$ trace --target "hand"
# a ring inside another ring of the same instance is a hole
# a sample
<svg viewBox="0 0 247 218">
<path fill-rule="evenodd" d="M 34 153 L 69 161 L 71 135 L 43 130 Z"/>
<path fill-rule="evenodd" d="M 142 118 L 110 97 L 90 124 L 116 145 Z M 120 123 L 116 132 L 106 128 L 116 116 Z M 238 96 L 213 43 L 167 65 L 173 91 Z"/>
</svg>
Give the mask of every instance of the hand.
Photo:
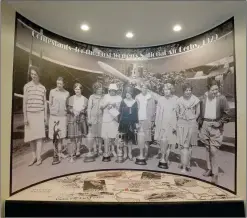
<svg viewBox="0 0 247 218">
<path fill-rule="evenodd" d="M 88 125 L 91 126 L 92 124 L 92 123 L 89 119 L 88 121 Z"/>
<path fill-rule="evenodd" d="M 137 122 L 136 124 L 136 128 L 137 130 L 141 127 L 140 126 Z"/>
<path fill-rule="evenodd" d="M 107 107 L 109 111 L 112 107 L 112 105 L 109 105 Z"/>
<path fill-rule="evenodd" d="M 215 128 L 219 128 L 220 127 L 220 123 L 219 122 L 215 122 L 211 124 L 211 127 Z"/>
<path fill-rule="evenodd" d="M 45 117 L 44 120 L 45 125 L 48 125 L 47 117 Z"/>
<path fill-rule="evenodd" d="M 172 133 L 176 135 L 177 133 L 176 129 L 173 128 Z"/>
<path fill-rule="evenodd" d="M 28 119 L 25 117 L 24 120 L 24 125 L 29 125 Z"/>
</svg>

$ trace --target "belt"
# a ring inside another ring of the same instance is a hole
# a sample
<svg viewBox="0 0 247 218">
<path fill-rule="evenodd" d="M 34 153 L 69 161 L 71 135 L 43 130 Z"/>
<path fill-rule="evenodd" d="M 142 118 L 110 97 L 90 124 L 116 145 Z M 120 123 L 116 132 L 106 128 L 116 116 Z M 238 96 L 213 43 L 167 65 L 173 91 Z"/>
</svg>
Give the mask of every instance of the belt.
<svg viewBox="0 0 247 218">
<path fill-rule="evenodd" d="M 203 118 L 204 121 L 211 122 L 218 122 L 220 120 L 218 119 L 213 119 Z"/>
</svg>

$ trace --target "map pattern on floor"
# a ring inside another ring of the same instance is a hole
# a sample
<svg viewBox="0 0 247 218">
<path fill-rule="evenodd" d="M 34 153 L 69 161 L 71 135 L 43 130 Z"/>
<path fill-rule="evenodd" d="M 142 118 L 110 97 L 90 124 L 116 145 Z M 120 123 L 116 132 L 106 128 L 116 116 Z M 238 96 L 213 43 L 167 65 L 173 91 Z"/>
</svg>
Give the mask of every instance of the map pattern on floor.
<svg viewBox="0 0 247 218">
<path fill-rule="evenodd" d="M 163 202 L 186 201 L 196 201 L 227 200 L 238 199 L 234 194 L 212 185 L 195 179 L 181 176 L 164 173 L 151 172 L 147 171 L 115 170 L 113 171 L 101 171 L 85 173 L 81 173 L 50 180 L 41 184 L 34 186 L 16 194 L 9 199 L 14 200 L 64 201 L 104 202 Z"/>
</svg>

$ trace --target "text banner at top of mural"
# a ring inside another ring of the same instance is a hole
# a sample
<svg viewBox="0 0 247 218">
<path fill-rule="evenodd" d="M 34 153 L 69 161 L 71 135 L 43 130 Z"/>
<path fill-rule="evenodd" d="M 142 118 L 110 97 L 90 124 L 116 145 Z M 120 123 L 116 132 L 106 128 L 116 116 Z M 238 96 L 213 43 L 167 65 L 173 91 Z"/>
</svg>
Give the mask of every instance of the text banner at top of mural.
<svg viewBox="0 0 247 218">
<path fill-rule="evenodd" d="M 141 60 L 157 58 L 175 55 L 194 50 L 202 47 L 206 45 L 214 42 L 218 40 L 232 32 L 233 27 L 233 23 L 228 20 L 221 25 L 205 33 L 195 37 L 178 42 L 173 43 L 165 45 L 156 46 L 141 48 L 113 48 L 108 47 L 96 46 L 78 42 L 61 37 L 58 37 L 54 34 L 46 34 L 47 31 L 40 28 L 32 29 L 31 33 L 33 37 L 43 42 L 62 49 L 75 52 L 89 55 L 102 57 L 115 59 L 132 60 Z M 18 21 L 25 25 L 28 25 L 19 20 Z"/>
</svg>

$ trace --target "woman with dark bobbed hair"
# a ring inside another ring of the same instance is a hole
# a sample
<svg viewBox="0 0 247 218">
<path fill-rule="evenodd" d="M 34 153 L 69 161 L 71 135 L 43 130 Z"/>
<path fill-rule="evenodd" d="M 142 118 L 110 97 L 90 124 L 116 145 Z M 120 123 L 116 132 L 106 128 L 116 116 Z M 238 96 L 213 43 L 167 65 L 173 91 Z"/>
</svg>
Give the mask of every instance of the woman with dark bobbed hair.
<svg viewBox="0 0 247 218">
<path fill-rule="evenodd" d="M 103 154 L 102 147 L 102 140 L 101 136 L 102 122 L 103 112 L 101 108 L 100 107 L 101 102 L 103 99 L 103 86 L 101 83 L 97 82 L 93 84 L 94 95 L 93 93 L 89 98 L 88 105 L 88 111 L 87 109 L 88 117 L 88 125 L 90 126 L 91 136 L 95 139 L 94 146 L 94 151 L 96 154 L 97 156 L 98 152 L 100 155 Z M 98 146 L 98 151 L 97 149 Z"/>
<path fill-rule="evenodd" d="M 177 126 L 177 140 L 181 150 L 181 163 L 180 167 L 182 168 L 182 172 L 185 173 L 189 171 L 191 155 L 192 155 L 192 146 L 193 146 L 197 145 L 198 137 L 198 125 L 197 120 L 200 114 L 200 100 L 196 96 L 192 94 L 192 89 L 193 91 L 192 85 L 188 83 L 184 83 L 182 88 L 183 90 L 183 96 L 180 97 L 177 102 L 177 119 L 178 117 Z"/>
<path fill-rule="evenodd" d="M 124 98 L 121 102 L 119 112 L 120 112 L 119 117 L 119 126 L 118 131 L 123 134 L 123 138 L 125 143 L 124 150 L 124 159 L 128 158 L 127 157 L 127 148 L 128 150 L 128 157 L 131 161 L 133 159 L 132 156 L 132 145 L 135 141 L 135 130 L 137 129 L 138 119 L 138 107 L 137 103 L 135 99 L 133 99 L 133 88 L 131 87 L 127 87 L 124 91 Z"/>
<path fill-rule="evenodd" d="M 40 73 L 39 68 L 34 66 L 30 66 L 28 72 L 32 80 L 25 85 L 23 91 L 24 92 L 23 103 L 24 125 L 25 125 L 24 132 L 24 142 L 29 142 L 32 150 L 32 159 L 28 166 L 32 166 L 35 162 L 39 166 L 42 162 L 41 156 L 42 144 L 42 139 L 45 138 L 45 123 L 47 123 L 47 110 L 46 93 L 46 89 L 40 82 Z"/>
<path fill-rule="evenodd" d="M 74 152 L 77 158 L 80 156 L 80 146 L 82 142 L 82 137 L 85 137 L 87 134 L 87 122 L 86 117 L 87 113 L 88 99 L 82 95 L 83 86 L 79 83 L 75 83 L 74 88 L 75 95 L 71 96 L 68 100 L 67 104 L 68 110 L 67 109 L 68 117 L 68 136 L 72 141 L 72 148 L 70 147 L 71 151 L 70 152 L 70 162 L 74 162 Z M 75 145 L 75 150 L 74 148 Z"/>
</svg>

